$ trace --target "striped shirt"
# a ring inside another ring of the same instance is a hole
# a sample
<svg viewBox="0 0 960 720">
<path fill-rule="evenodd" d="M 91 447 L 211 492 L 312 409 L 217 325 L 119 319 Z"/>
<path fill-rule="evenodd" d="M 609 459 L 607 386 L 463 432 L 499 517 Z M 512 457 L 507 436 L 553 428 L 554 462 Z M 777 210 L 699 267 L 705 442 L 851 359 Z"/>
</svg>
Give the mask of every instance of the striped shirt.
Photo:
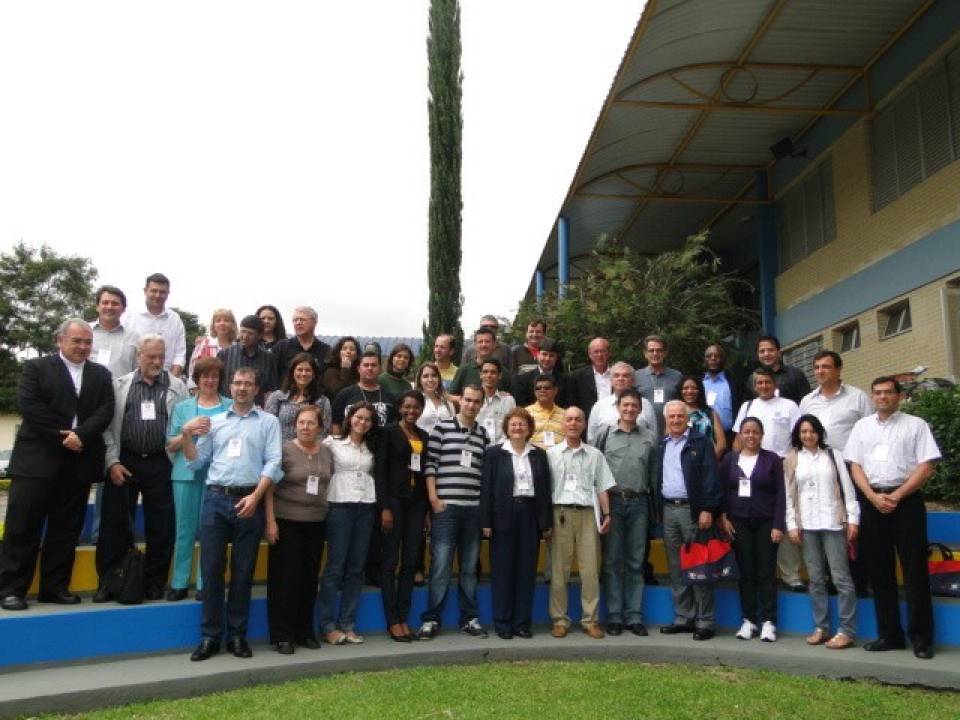
<svg viewBox="0 0 960 720">
<path fill-rule="evenodd" d="M 276 359 L 270 351 L 266 351 L 258 347 L 252 355 L 247 355 L 240 343 L 235 343 L 229 348 L 218 352 L 217 357 L 223 362 L 225 367 L 220 379 L 220 394 L 230 397 L 230 385 L 235 371 L 241 367 L 252 367 L 256 372 L 259 389 L 256 398 L 256 404 L 262 405 L 265 396 L 277 388 L 277 382 Z"/>
<path fill-rule="evenodd" d="M 471 431 L 461 426 L 458 416 L 438 423 L 430 434 L 424 475 L 435 477 L 438 498 L 452 505 L 479 506 L 482 463 L 485 450 L 490 442 L 486 429 L 477 422 Z"/>
<path fill-rule="evenodd" d="M 169 383 L 167 372 L 163 370 L 152 385 L 145 383 L 138 368 L 131 383 L 125 405 L 121 429 L 121 449 L 130 452 L 142 454 L 153 454 L 163 452 L 166 444 L 166 430 L 168 422 L 166 400 Z"/>
</svg>

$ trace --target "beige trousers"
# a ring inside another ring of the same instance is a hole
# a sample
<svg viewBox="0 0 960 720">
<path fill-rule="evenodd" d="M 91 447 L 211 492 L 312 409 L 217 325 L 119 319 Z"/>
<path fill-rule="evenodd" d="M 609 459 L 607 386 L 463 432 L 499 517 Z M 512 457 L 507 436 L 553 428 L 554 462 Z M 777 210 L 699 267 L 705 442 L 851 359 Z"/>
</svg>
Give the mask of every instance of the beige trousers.
<svg viewBox="0 0 960 720">
<path fill-rule="evenodd" d="M 567 614 L 568 596 L 568 583 L 575 551 L 581 584 L 582 624 L 586 628 L 598 622 L 599 589 L 598 568 L 599 538 L 593 507 L 573 508 L 553 507 L 554 524 L 553 532 L 549 612 L 553 623 L 569 627 L 571 622 Z"/>
</svg>

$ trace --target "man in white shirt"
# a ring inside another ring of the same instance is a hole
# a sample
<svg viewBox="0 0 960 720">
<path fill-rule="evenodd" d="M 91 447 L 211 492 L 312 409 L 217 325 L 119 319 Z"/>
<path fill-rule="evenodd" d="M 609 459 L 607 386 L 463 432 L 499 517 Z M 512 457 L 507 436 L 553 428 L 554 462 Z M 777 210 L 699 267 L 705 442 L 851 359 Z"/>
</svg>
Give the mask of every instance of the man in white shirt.
<svg viewBox="0 0 960 720">
<path fill-rule="evenodd" d="M 861 503 L 861 553 L 874 594 L 878 639 L 864 645 L 867 651 L 882 651 L 906 648 L 899 615 L 899 600 L 895 569 L 896 557 L 900 558 L 907 606 L 908 625 L 907 629 L 916 658 L 927 659 L 933 658 L 933 614 L 927 563 L 926 511 L 921 489 L 933 474 L 941 454 L 929 426 L 922 419 L 899 411 L 902 390 L 896 378 L 883 375 L 871 383 L 871 394 L 876 413 L 860 420 L 853 426 L 843 457 L 851 464 L 851 474 L 864 499 Z"/>
<path fill-rule="evenodd" d="M 477 416 L 477 422 L 485 428 L 492 444 L 501 443 L 504 439 L 502 427 L 503 420 L 507 414 L 516 407 L 515 401 L 510 393 L 498 390 L 498 386 L 502 372 L 502 367 L 497 359 L 492 357 L 483 361 L 480 371 L 481 381 L 481 387 L 484 392 L 483 405 Z"/>
<path fill-rule="evenodd" d="M 845 447 L 851 431 L 857 421 L 873 412 L 873 407 L 868 397 L 862 390 L 842 382 L 841 373 L 843 362 L 841 356 L 834 351 L 826 350 L 817 354 L 814 359 L 814 371 L 818 384 L 817 388 L 802 398 L 799 407 L 801 414 L 813 414 L 820 420 L 826 431 L 825 441 L 832 447 L 842 451 Z"/>
<path fill-rule="evenodd" d="M 610 368 L 612 394 L 598 400 L 590 411 L 587 429 L 587 443 L 594 444 L 601 429 L 606 426 L 614 427 L 619 423 L 619 413 L 617 405 L 620 394 L 628 388 L 634 387 L 634 368 L 626 362 L 617 362 Z M 652 404 L 644 400 L 641 407 L 641 412 L 637 419 L 638 428 L 642 423 L 657 433 L 658 427 Z"/>
<path fill-rule="evenodd" d="M 98 318 L 91 324 L 93 335 L 93 347 L 90 359 L 108 368 L 113 378 L 117 378 L 134 371 L 137 366 L 137 352 L 138 334 L 121 323 L 121 317 L 126 309 L 126 297 L 122 290 L 110 285 L 103 285 L 96 291 L 95 299 Z"/>
<path fill-rule="evenodd" d="M 605 634 L 599 623 L 599 579 L 597 563 L 599 535 L 608 532 L 610 525 L 608 490 L 617 484 L 602 452 L 581 442 L 585 422 L 582 410 L 571 406 L 563 414 L 564 441 L 550 448 L 547 453 L 551 474 L 554 521 L 549 610 L 553 625 L 552 636 L 560 639 L 567 635 L 571 622 L 567 612 L 568 583 L 574 552 L 576 552 L 581 585 L 582 627 L 591 638 L 602 639 Z M 601 510 L 599 529 L 594 506 L 595 501 Z"/>
<path fill-rule="evenodd" d="M 741 424 L 748 416 L 760 419 L 764 429 L 761 447 L 777 454 L 782 458 L 786 456 L 791 446 L 791 433 L 800 415 L 799 409 L 796 403 L 784 397 L 774 395 L 777 388 L 774 373 L 766 368 L 759 368 L 753 372 L 754 391 L 757 397 L 742 404 L 733 428 L 739 434 Z M 778 568 L 782 583 L 795 592 L 802 593 L 808 590 L 801 577 L 802 556 L 799 548 L 794 544 L 781 542 L 778 551 Z M 742 445 L 738 436 L 734 442 L 734 450 L 739 451 Z"/>
<path fill-rule="evenodd" d="M 165 306 L 170 290 L 170 281 L 163 273 L 155 273 L 147 277 L 144 289 L 145 303 L 145 310 L 125 316 L 124 321 L 127 326 L 139 335 L 158 334 L 164 338 L 166 351 L 164 362 L 164 369 L 169 370 L 173 376 L 180 377 L 186 364 L 186 350 L 185 329 L 179 314 L 172 310 L 167 310 Z"/>
</svg>

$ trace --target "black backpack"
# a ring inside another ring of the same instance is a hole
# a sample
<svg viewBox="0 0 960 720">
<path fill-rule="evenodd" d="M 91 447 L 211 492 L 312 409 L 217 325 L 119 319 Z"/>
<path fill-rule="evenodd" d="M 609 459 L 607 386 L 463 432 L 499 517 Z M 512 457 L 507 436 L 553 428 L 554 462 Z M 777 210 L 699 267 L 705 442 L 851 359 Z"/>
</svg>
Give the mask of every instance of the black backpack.
<svg viewBox="0 0 960 720">
<path fill-rule="evenodd" d="M 105 579 L 104 586 L 116 602 L 128 605 L 139 604 L 143 603 L 145 594 L 144 565 L 144 556 L 137 547 L 131 547 L 117 564 L 109 570 Z"/>
</svg>

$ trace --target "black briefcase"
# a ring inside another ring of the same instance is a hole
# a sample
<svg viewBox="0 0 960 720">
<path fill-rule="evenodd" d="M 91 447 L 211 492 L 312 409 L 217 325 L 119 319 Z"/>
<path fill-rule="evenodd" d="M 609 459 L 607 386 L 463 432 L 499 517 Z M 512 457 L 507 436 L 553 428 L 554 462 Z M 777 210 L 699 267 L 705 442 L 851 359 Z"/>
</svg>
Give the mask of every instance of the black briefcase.
<svg viewBox="0 0 960 720">
<path fill-rule="evenodd" d="M 104 585 L 114 601 L 122 604 L 131 605 L 143 603 L 145 594 L 144 563 L 144 555 L 135 547 L 131 547 L 116 566 L 109 570 Z"/>
</svg>

